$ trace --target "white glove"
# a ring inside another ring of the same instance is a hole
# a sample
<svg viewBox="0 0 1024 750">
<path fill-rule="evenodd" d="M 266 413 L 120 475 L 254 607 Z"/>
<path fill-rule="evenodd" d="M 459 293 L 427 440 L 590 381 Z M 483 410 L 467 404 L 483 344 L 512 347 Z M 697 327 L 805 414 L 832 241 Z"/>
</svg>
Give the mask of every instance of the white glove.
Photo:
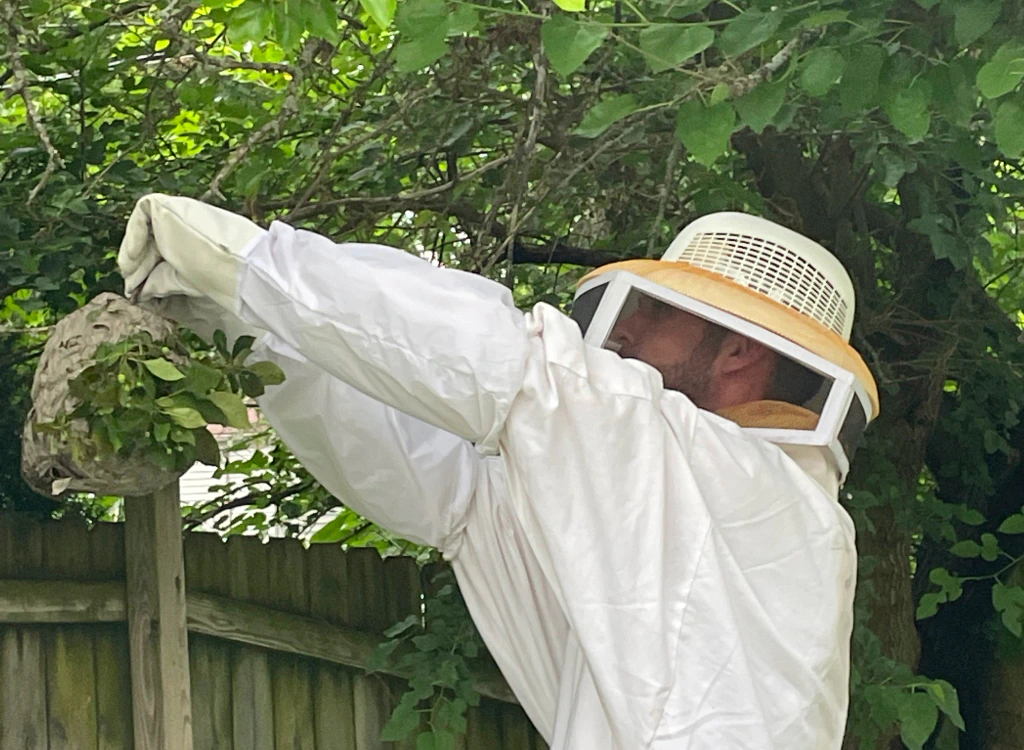
<svg viewBox="0 0 1024 750">
<path fill-rule="evenodd" d="M 129 219 L 118 256 L 118 267 L 125 280 L 125 295 L 138 302 L 179 295 L 206 297 L 233 314 L 237 309 L 236 291 L 243 264 L 240 253 L 265 230 L 243 217 L 189 198 L 150 194 L 138 201 Z"/>
</svg>

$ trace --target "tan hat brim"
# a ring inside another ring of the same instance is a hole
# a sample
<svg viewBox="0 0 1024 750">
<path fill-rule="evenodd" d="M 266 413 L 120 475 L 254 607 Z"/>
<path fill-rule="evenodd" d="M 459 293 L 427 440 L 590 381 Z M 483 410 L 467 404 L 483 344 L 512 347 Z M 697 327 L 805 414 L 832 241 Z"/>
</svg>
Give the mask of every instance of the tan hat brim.
<svg viewBox="0 0 1024 750">
<path fill-rule="evenodd" d="M 840 336 L 817 321 L 763 294 L 747 288 L 727 278 L 684 262 L 646 259 L 634 259 L 609 264 L 596 269 L 584 277 L 579 284 L 611 271 L 627 271 L 655 283 L 730 313 L 775 333 L 797 344 L 852 373 L 866 390 L 872 405 L 872 419 L 879 414 L 879 397 L 876 383 L 869 369 L 857 351 Z"/>
</svg>

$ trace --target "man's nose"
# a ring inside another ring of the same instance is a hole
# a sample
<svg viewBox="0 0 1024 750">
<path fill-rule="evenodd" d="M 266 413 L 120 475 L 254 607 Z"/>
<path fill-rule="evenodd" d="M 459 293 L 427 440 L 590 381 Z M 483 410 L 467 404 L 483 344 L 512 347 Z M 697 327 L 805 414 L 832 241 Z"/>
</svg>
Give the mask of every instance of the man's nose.
<svg viewBox="0 0 1024 750">
<path fill-rule="evenodd" d="M 638 334 L 638 326 L 637 324 L 638 314 L 635 312 L 618 321 L 614 327 L 609 337 L 609 342 L 615 346 L 616 350 L 630 346 L 636 342 Z"/>
</svg>

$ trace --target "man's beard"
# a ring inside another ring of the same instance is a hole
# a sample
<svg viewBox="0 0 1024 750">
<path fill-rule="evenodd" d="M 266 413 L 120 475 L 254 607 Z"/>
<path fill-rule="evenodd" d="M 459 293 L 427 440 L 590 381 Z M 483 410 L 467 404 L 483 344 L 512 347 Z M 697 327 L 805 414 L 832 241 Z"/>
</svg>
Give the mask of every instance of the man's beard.
<svg viewBox="0 0 1024 750">
<path fill-rule="evenodd" d="M 721 347 L 725 332 L 716 327 L 707 329 L 704 336 L 687 358 L 668 365 L 653 365 L 662 375 L 664 388 L 684 393 L 698 408 L 705 408 L 711 387 L 711 377 L 712 367 Z"/>
</svg>

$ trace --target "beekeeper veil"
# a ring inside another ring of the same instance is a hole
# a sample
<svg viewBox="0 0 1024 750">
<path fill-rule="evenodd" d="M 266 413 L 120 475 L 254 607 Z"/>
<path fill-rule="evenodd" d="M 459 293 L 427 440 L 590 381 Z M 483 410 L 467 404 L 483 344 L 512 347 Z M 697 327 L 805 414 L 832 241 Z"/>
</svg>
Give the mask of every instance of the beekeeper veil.
<svg viewBox="0 0 1024 750">
<path fill-rule="evenodd" d="M 578 285 L 572 312 L 588 344 L 616 350 L 615 327 L 652 300 L 678 308 L 761 343 L 786 360 L 781 370 L 800 386 L 782 389 L 788 400 L 771 399 L 737 406 L 720 412 L 758 436 L 775 443 L 826 447 L 835 458 L 840 481 L 845 480 L 854 452 L 867 424 L 878 415 L 878 389 L 868 368 L 849 342 L 854 314 L 854 294 L 851 279 L 837 259 L 822 246 L 773 222 L 739 213 L 715 213 L 692 222 L 676 238 L 660 260 L 638 259 L 609 264 L 590 273 Z"/>
</svg>

